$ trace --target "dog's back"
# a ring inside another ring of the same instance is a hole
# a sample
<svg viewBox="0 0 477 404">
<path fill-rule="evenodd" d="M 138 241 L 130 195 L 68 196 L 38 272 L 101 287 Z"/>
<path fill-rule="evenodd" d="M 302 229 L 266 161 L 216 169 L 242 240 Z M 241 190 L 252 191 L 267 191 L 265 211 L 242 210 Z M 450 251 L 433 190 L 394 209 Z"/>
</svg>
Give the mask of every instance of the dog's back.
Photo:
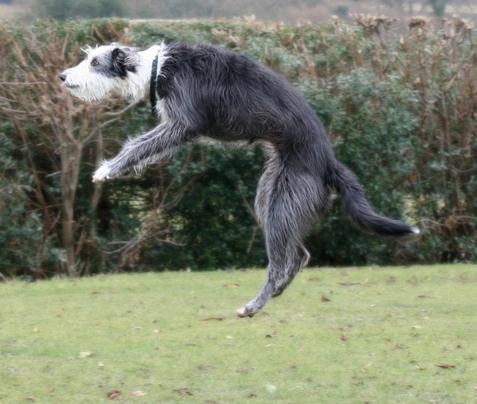
<svg viewBox="0 0 477 404">
<path fill-rule="evenodd" d="M 325 130 L 314 112 L 304 99 L 288 81 L 283 77 L 245 55 L 208 45 L 199 45 L 193 46 L 183 43 L 176 43 L 168 47 L 167 58 L 161 69 L 161 74 L 157 82 L 157 91 L 160 97 L 169 97 L 171 103 L 180 101 L 182 106 L 186 96 L 191 115 L 200 115 L 193 128 L 205 136 L 219 137 L 220 141 L 235 140 L 250 140 L 256 138 L 267 140 L 278 144 L 307 142 L 311 141 L 310 137 L 320 136 L 327 144 Z M 181 119 L 191 119 L 189 115 Z"/>
<path fill-rule="evenodd" d="M 304 99 L 288 81 L 270 69 L 256 62 L 247 56 L 209 45 L 191 46 L 183 42 L 169 46 L 168 57 L 162 68 L 157 90 L 160 95 L 174 100 L 176 95 L 186 91 L 190 112 L 185 116 L 177 116 L 176 119 L 182 119 L 201 135 L 221 141 L 262 141 L 271 144 L 277 157 L 289 171 L 306 173 L 319 183 L 320 203 L 315 203 L 315 210 L 320 213 L 326 209 L 329 199 L 329 188 L 341 195 L 344 209 L 352 220 L 363 229 L 383 235 L 398 235 L 415 232 L 414 228 L 375 214 L 364 196 L 364 192 L 354 175 L 336 160 L 322 123 Z M 184 96 L 177 96 L 175 102 L 184 104 Z"/>
</svg>

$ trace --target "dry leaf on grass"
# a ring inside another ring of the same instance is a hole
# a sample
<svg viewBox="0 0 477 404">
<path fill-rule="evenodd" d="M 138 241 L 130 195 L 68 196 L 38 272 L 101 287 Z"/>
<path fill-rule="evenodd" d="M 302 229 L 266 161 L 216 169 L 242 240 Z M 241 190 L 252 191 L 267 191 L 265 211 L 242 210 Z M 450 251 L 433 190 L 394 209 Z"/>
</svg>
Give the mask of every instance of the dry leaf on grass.
<svg viewBox="0 0 477 404">
<path fill-rule="evenodd" d="M 455 365 L 447 364 L 436 364 L 436 366 L 441 368 L 444 369 L 452 369 L 456 367 Z"/>
<path fill-rule="evenodd" d="M 342 286 L 352 286 L 361 285 L 365 285 L 369 283 L 369 280 L 367 279 L 362 282 L 340 282 L 338 283 Z"/>
<path fill-rule="evenodd" d="M 108 392 L 106 396 L 108 399 L 113 400 L 119 399 L 121 396 L 121 391 L 117 390 L 113 390 L 113 391 Z"/>
<path fill-rule="evenodd" d="M 207 321 L 214 320 L 221 321 L 225 320 L 225 317 L 219 316 L 217 317 L 210 317 L 202 319 L 200 320 L 203 321 Z"/>
<path fill-rule="evenodd" d="M 188 388 L 178 388 L 180 389 L 176 389 L 172 390 L 175 391 L 173 392 L 181 396 L 191 396 L 193 395 Z"/>
<path fill-rule="evenodd" d="M 331 300 L 327 297 L 323 295 L 321 297 L 321 302 L 330 302 Z"/>
<path fill-rule="evenodd" d="M 137 397 L 141 397 L 146 395 L 147 394 L 141 391 L 137 390 L 138 391 L 134 391 L 132 394 L 132 395 Z"/>
</svg>

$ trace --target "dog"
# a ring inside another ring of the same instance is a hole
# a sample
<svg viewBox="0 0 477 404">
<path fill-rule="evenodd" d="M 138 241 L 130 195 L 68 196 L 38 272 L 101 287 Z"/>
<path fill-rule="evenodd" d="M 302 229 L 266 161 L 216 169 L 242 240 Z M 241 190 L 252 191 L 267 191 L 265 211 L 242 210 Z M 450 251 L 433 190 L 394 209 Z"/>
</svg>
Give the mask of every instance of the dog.
<svg viewBox="0 0 477 404">
<path fill-rule="evenodd" d="M 109 45 L 86 49 L 87 57 L 80 64 L 61 73 L 60 78 L 71 94 L 85 101 L 99 101 L 111 92 L 138 100 L 149 94 L 153 112 L 158 115 L 159 123 L 154 129 L 128 141 L 114 158 L 103 162 L 93 175 L 94 182 L 115 178 L 132 169 L 139 170 L 152 163 L 170 156 L 182 146 L 202 138 L 228 143 L 260 144 L 268 158 L 258 185 L 255 204 L 256 215 L 264 232 L 269 263 L 266 281 L 257 296 L 235 312 L 238 317 L 252 317 L 273 297 L 279 296 L 308 261 L 309 255 L 303 244 L 303 238 L 317 218 L 327 212 L 335 193 L 340 196 L 342 208 L 352 222 L 365 231 L 385 236 L 400 236 L 419 233 L 418 228 L 377 214 L 367 200 L 363 188 L 353 173 L 335 158 L 323 124 L 305 100 L 285 78 L 245 55 L 209 45 L 191 45 L 181 42 L 169 44 L 162 43 L 143 50 L 113 43 Z"/>
</svg>

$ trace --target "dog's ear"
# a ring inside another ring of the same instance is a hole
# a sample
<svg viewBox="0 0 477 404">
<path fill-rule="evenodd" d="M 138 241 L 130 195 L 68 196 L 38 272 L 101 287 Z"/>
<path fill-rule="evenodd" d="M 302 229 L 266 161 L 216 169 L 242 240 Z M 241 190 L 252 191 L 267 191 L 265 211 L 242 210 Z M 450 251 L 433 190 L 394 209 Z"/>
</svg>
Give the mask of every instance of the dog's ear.
<svg viewBox="0 0 477 404">
<path fill-rule="evenodd" d="M 127 74 L 127 72 L 135 72 L 138 65 L 139 60 L 138 56 L 135 51 L 127 47 L 115 47 L 112 52 L 112 62 L 113 68 L 121 77 L 125 77 Z"/>
</svg>

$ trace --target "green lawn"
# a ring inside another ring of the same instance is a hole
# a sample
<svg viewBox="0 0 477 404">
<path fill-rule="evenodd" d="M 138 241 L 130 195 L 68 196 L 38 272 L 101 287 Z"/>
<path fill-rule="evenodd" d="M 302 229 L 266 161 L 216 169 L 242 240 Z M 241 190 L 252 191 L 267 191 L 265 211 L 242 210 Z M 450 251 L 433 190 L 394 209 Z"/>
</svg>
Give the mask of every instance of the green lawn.
<svg viewBox="0 0 477 404">
<path fill-rule="evenodd" d="M 282 296 L 270 302 L 261 313 L 250 319 L 237 319 L 233 313 L 256 294 L 265 275 L 264 271 L 185 273 L 167 273 L 102 276 L 71 281 L 58 279 L 34 283 L 12 282 L 0 285 L 0 403 L 90 403 L 109 402 L 113 398 L 122 403 L 344 403 L 477 403 L 477 266 L 468 265 L 381 268 L 304 270 Z"/>
</svg>

